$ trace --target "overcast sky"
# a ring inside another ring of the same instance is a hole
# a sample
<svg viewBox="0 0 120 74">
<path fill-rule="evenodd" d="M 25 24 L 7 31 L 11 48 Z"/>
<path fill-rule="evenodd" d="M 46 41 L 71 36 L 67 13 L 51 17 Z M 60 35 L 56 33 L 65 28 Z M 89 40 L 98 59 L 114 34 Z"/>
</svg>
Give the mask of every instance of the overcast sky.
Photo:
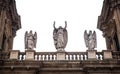
<svg viewBox="0 0 120 74">
<path fill-rule="evenodd" d="M 16 50 L 25 51 L 24 46 L 24 37 L 25 31 L 28 31 L 33 30 L 33 34 L 36 30 L 38 36 L 37 43 L 37 48 L 34 49 L 37 51 L 56 51 L 53 40 L 53 22 L 56 21 L 56 27 L 63 26 L 64 28 L 65 24 L 64 21 L 67 21 L 68 38 L 68 42 L 66 47 L 65 50 L 68 51 L 86 51 L 87 49 L 84 42 L 84 31 L 87 30 L 95 30 L 97 34 L 97 46 L 96 50 L 100 51 L 104 49 L 106 49 L 105 39 L 102 37 L 102 33 L 101 31 L 97 29 L 97 24 L 98 16 L 100 15 L 102 6 L 103 0 L 16 0 L 17 9 L 18 13 L 21 17 L 21 23 L 22 27 L 21 29 L 17 31 L 17 35 L 14 40 L 14 44 L 13 49 Z"/>
</svg>

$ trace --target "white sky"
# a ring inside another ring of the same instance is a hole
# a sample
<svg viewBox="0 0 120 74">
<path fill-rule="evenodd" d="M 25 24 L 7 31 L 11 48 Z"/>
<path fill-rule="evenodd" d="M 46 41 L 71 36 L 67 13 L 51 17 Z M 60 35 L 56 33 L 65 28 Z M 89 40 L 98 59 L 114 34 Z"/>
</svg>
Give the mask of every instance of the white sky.
<svg viewBox="0 0 120 74">
<path fill-rule="evenodd" d="M 14 40 L 14 44 L 13 49 L 16 50 L 25 51 L 24 46 L 24 37 L 25 31 L 28 31 L 33 30 L 33 34 L 36 30 L 38 36 L 37 45 L 36 51 L 56 51 L 53 40 L 53 21 L 56 21 L 56 27 L 59 27 L 60 25 L 64 27 L 64 21 L 67 21 L 68 38 L 68 42 L 66 47 L 65 50 L 68 51 L 86 51 L 87 48 L 86 47 L 84 41 L 84 30 L 95 30 L 97 34 L 97 46 L 96 50 L 100 51 L 104 49 L 106 49 L 105 39 L 102 37 L 102 33 L 101 31 L 97 29 L 97 24 L 98 16 L 100 15 L 102 6 L 103 0 L 16 0 L 17 7 L 18 13 L 21 17 L 21 23 L 22 27 L 18 32 L 17 30 L 17 35 Z"/>
</svg>

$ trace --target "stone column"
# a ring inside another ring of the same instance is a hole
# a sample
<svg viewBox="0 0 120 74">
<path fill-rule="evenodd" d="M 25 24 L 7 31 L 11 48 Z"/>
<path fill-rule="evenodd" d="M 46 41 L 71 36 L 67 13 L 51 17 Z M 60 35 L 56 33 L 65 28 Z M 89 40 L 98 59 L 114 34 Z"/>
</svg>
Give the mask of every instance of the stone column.
<svg viewBox="0 0 120 74">
<path fill-rule="evenodd" d="M 35 50 L 26 50 L 25 53 L 26 53 L 25 58 L 25 60 L 34 60 L 35 58 Z"/>
<path fill-rule="evenodd" d="M 97 60 L 96 55 L 97 50 L 87 50 L 87 54 L 88 60 Z"/>
<path fill-rule="evenodd" d="M 104 50 L 102 51 L 103 55 L 103 59 L 105 60 L 106 59 L 112 59 L 112 51 L 110 50 Z"/>
<path fill-rule="evenodd" d="M 65 60 L 65 55 L 66 57 L 65 51 L 57 51 L 57 60 Z"/>
<path fill-rule="evenodd" d="M 18 60 L 19 59 L 19 55 L 20 51 L 18 50 L 11 50 L 10 53 L 10 59 L 14 59 Z"/>
</svg>

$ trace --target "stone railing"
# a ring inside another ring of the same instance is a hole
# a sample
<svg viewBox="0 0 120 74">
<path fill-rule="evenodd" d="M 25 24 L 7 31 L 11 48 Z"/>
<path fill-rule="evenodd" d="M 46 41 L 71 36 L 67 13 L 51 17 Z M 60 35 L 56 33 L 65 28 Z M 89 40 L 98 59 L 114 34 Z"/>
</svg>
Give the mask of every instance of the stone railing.
<svg viewBox="0 0 120 74">
<path fill-rule="evenodd" d="M 35 60 L 56 60 L 56 52 L 36 52 L 35 55 Z"/>
<path fill-rule="evenodd" d="M 11 59 L 24 60 L 29 60 L 42 61 L 61 60 L 78 61 L 76 60 L 80 61 L 91 60 L 98 60 L 113 59 L 118 59 L 116 60 L 120 59 L 120 52 L 116 52 L 108 51 L 107 50 L 102 52 L 95 52 L 97 51 L 93 52 L 94 51 L 90 52 L 92 51 L 88 52 L 90 51 L 84 52 L 39 52 L 29 53 L 29 51 L 27 55 L 27 52 L 21 52 L 14 50 L 10 51 L 12 52 L 0 52 L 0 60 L 7 60 Z"/>
</svg>

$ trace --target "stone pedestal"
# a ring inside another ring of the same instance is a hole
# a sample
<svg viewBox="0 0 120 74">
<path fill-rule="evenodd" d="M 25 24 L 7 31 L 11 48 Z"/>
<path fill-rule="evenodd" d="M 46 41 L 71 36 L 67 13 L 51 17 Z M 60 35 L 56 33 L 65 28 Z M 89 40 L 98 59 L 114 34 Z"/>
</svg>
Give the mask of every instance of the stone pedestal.
<svg viewBox="0 0 120 74">
<path fill-rule="evenodd" d="M 87 50 L 87 54 L 88 60 L 97 60 L 96 55 L 97 50 Z"/>
<path fill-rule="evenodd" d="M 35 50 L 26 50 L 25 53 L 26 53 L 25 60 L 34 60 L 35 56 Z"/>
<path fill-rule="evenodd" d="M 10 53 L 10 59 L 19 59 L 19 55 L 20 51 L 18 50 L 11 50 Z"/>
<path fill-rule="evenodd" d="M 105 50 L 101 51 L 103 52 L 103 57 L 104 61 L 106 59 L 112 59 L 112 54 L 111 50 Z"/>
<path fill-rule="evenodd" d="M 57 51 L 57 60 L 65 60 L 65 51 Z"/>
</svg>

